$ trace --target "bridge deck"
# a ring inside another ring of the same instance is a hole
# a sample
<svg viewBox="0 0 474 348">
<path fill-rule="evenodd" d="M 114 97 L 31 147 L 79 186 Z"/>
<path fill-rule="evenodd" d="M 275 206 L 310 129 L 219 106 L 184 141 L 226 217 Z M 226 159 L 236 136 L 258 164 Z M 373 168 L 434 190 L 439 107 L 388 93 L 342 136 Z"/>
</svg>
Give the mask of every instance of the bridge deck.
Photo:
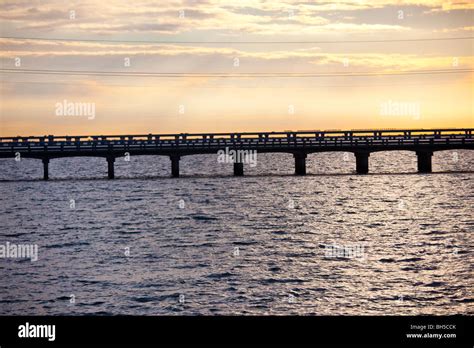
<svg viewBox="0 0 474 348">
<path fill-rule="evenodd" d="M 459 130 L 450 129 L 446 130 L 406 130 L 374 131 L 290 132 L 242 133 L 188 134 L 164 134 L 104 136 L 72 136 L 16 137 L 0 138 L 0 157 L 11 157 L 18 152 L 25 157 L 38 157 L 96 156 L 123 155 L 124 151 L 136 154 L 188 155 L 203 153 L 212 153 L 224 148 L 255 150 L 259 152 L 286 152 L 293 153 L 297 152 L 346 151 L 353 152 L 361 150 L 370 151 L 401 150 L 405 149 L 415 151 L 421 148 L 430 149 L 434 151 L 455 148 L 471 148 L 474 143 L 472 135 L 472 129 L 465 129 Z"/>
</svg>

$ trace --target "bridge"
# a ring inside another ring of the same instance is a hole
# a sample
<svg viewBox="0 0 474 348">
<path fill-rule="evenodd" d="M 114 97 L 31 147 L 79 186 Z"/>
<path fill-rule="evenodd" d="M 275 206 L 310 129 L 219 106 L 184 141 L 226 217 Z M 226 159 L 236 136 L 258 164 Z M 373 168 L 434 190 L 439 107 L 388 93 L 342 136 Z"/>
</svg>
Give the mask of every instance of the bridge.
<svg viewBox="0 0 474 348">
<path fill-rule="evenodd" d="M 0 158 L 34 158 L 42 160 L 45 180 L 49 179 L 49 160 L 57 158 L 79 156 L 89 156 L 104 157 L 108 164 L 108 179 L 114 179 L 114 163 L 116 158 L 126 155 L 156 155 L 169 156 L 171 163 L 171 173 L 174 178 L 179 176 L 180 157 L 199 154 L 217 154 L 219 150 L 252 151 L 258 153 L 292 153 L 295 161 L 295 175 L 306 175 L 306 159 L 308 154 L 320 152 L 353 152 L 356 160 L 356 173 L 367 174 L 369 170 L 369 157 L 371 152 L 404 150 L 416 152 L 418 171 L 422 173 L 432 172 L 432 154 L 436 151 L 459 149 L 474 149 L 473 128 L 454 129 L 370 130 L 329 130 L 269 132 L 170 134 L 75 136 L 21 136 L 0 138 Z M 234 155 L 234 175 L 240 176 L 244 174 L 244 160 Z"/>
</svg>

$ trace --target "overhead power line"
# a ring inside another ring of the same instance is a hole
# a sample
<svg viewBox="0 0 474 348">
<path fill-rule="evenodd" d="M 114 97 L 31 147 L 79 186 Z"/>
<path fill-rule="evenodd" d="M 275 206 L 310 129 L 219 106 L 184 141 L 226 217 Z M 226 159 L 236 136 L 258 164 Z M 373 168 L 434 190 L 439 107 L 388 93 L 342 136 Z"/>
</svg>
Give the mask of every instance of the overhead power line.
<svg viewBox="0 0 474 348">
<path fill-rule="evenodd" d="M 0 39 L 23 40 L 49 41 L 72 42 L 110 43 L 125 44 L 226 44 L 230 45 L 235 44 L 312 44 L 335 44 L 380 43 L 407 42 L 440 41 L 463 40 L 469 40 L 474 39 L 474 36 L 437 38 L 424 38 L 402 39 L 381 39 L 359 40 L 330 40 L 314 41 L 310 40 L 306 41 L 208 41 L 164 40 L 126 40 L 104 39 L 89 39 L 67 38 L 53 38 L 31 37 L 0 36 Z"/>
<path fill-rule="evenodd" d="M 132 72 L 110 71 L 95 71 L 63 70 L 31 69 L 0 69 L 0 72 L 4 73 L 27 74 L 54 75 L 80 75 L 103 76 L 116 76 L 124 77 L 128 76 L 137 77 L 192 77 L 199 78 L 206 77 L 229 78 L 246 78 L 250 77 L 269 78 L 306 78 L 329 77 L 347 77 L 370 76 L 385 76 L 408 75 L 427 75 L 448 74 L 473 72 L 474 69 L 451 69 L 429 70 L 408 70 L 377 72 L 341 72 L 319 73 L 289 73 L 275 72 L 261 73 L 257 72 L 241 73 L 216 73 L 206 72 L 202 73 L 180 72 Z"/>
<path fill-rule="evenodd" d="M 465 81 L 461 82 L 455 81 L 443 82 L 441 85 L 439 82 L 425 83 L 406 83 L 406 82 L 395 84 L 396 83 L 374 84 L 343 84 L 333 85 L 321 84 L 300 86 L 302 85 L 290 85 L 286 86 L 282 85 L 275 86 L 263 85 L 248 85 L 244 86 L 228 85 L 202 86 L 186 86 L 187 89 L 268 89 L 301 89 L 324 88 L 362 88 L 385 87 L 397 87 L 401 86 L 405 87 L 410 86 L 434 86 L 443 87 L 447 85 L 455 85 L 464 84 L 471 85 L 472 81 Z M 87 84 L 80 80 L 67 82 L 63 81 L 49 81 L 13 80 L 3 80 L 2 83 L 7 84 L 41 85 L 61 85 L 85 87 Z M 129 84 L 93 83 L 95 84 L 90 86 L 113 87 L 140 88 L 157 88 L 156 84 L 143 85 L 143 84 Z M 183 89 L 183 86 L 174 85 L 176 86 L 167 86 L 168 89 L 172 88 L 177 89 Z"/>
</svg>

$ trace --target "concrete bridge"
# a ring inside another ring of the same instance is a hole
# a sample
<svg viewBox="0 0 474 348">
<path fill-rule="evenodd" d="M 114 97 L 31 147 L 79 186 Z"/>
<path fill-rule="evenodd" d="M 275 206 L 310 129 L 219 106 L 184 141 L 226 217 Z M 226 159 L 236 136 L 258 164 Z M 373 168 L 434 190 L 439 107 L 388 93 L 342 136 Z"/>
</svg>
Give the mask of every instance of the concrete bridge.
<svg viewBox="0 0 474 348">
<path fill-rule="evenodd" d="M 432 171 L 431 159 L 434 151 L 458 149 L 474 149 L 474 139 L 472 135 L 473 128 L 458 129 L 366 130 L 287 131 L 283 132 L 167 134 L 87 136 L 54 136 L 4 137 L 0 138 L 0 158 L 36 158 L 42 160 L 45 180 L 49 178 L 49 161 L 55 158 L 79 156 L 93 156 L 104 157 L 108 164 L 108 178 L 114 179 L 114 160 L 127 154 L 131 156 L 142 155 L 156 155 L 169 156 L 171 163 L 171 172 L 173 177 L 179 177 L 179 162 L 181 157 L 198 154 L 216 154 L 220 150 L 229 149 L 237 151 L 255 151 L 259 153 L 273 153 L 277 152 L 293 154 L 295 161 L 295 175 L 306 175 L 306 158 L 308 154 L 319 152 L 353 152 L 356 159 L 356 173 L 365 175 L 369 170 L 369 157 L 371 152 L 408 150 L 416 152 L 419 173 L 428 173 Z M 244 175 L 244 161 L 234 158 L 234 175 Z"/>
</svg>

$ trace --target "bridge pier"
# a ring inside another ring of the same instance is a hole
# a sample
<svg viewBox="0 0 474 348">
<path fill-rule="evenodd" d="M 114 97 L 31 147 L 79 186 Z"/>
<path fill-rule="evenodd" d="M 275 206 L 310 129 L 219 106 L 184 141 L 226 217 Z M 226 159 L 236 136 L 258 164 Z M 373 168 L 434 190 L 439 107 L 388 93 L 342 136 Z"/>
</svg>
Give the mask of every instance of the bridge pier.
<svg viewBox="0 0 474 348">
<path fill-rule="evenodd" d="M 356 170 L 357 174 L 367 174 L 369 171 L 369 159 L 370 153 L 368 152 L 355 152 L 354 154 L 356 158 Z"/>
<path fill-rule="evenodd" d="M 110 179 L 114 179 L 114 167 L 115 157 L 113 156 L 107 156 L 108 170 L 108 178 Z"/>
<path fill-rule="evenodd" d="M 418 151 L 416 152 L 417 156 L 417 164 L 418 172 L 423 173 L 431 173 L 432 171 L 432 158 L 433 152 L 429 151 Z"/>
<path fill-rule="evenodd" d="M 244 174 L 244 167 L 243 162 L 234 162 L 234 176 L 243 176 Z"/>
<path fill-rule="evenodd" d="M 43 165 L 43 179 L 45 180 L 49 180 L 49 158 L 44 158 L 42 159 Z"/>
<path fill-rule="evenodd" d="M 172 177 L 178 177 L 180 176 L 179 169 L 179 164 L 180 156 L 178 155 L 172 155 L 171 157 L 170 155 L 171 165 L 171 171 Z"/>
<path fill-rule="evenodd" d="M 295 165 L 295 174 L 298 175 L 306 175 L 306 157 L 307 157 L 306 153 L 294 153 Z"/>
</svg>

